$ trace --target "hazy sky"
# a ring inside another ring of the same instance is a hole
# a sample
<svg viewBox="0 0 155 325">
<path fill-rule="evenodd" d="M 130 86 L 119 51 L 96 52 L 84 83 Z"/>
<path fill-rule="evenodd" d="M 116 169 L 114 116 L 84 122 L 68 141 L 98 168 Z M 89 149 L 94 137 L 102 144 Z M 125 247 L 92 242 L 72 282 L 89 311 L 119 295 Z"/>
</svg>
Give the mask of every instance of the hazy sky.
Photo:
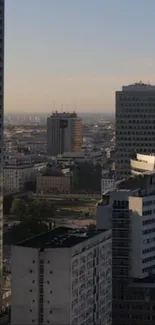
<svg viewBox="0 0 155 325">
<path fill-rule="evenodd" d="M 54 108 L 60 110 L 63 103 L 63 109 L 70 109 L 76 105 L 77 111 L 103 111 L 114 110 L 114 91 L 124 84 L 141 80 L 155 82 L 155 0 L 55 0 L 5 0 L 6 6 L 5 57 L 5 110 L 10 111 L 50 111 Z"/>
</svg>

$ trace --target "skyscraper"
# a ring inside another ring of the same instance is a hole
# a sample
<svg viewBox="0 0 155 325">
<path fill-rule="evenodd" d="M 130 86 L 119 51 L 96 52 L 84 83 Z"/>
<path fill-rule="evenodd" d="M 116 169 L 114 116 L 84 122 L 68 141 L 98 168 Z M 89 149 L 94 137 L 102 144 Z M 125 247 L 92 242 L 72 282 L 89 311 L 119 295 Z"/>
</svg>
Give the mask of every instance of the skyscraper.
<svg viewBox="0 0 155 325">
<path fill-rule="evenodd" d="M 97 229 L 112 229 L 112 261 L 113 269 L 112 273 L 113 287 L 113 325 L 154 325 L 155 321 L 155 171 L 137 175 L 119 183 L 116 190 L 112 190 L 106 193 L 98 204 L 97 209 Z"/>
<path fill-rule="evenodd" d="M 132 155 L 136 153 L 149 154 L 155 152 L 155 86 L 154 86 L 140 82 L 132 85 L 123 86 L 121 91 L 116 91 L 116 167 L 117 175 L 119 179 L 126 177 L 130 174 L 130 158 L 132 158 Z"/>
<path fill-rule="evenodd" d="M 3 263 L 3 259 L 2 255 L 3 251 L 3 117 L 4 111 L 3 113 L 4 99 L 4 0 L 0 0 L 0 182 L 1 180 L 0 189 L 0 296 L 2 299 L 2 275 L 3 269 L 2 271 Z M 1 309 L 2 304 L 1 302 L 0 307 Z"/>
<path fill-rule="evenodd" d="M 65 152 L 78 152 L 82 150 L 83 135 L 82 128 L 82 122 L 81 118 L 79 118 L 75 112 L 71 113 L 65 113 L 67 112 L 62 113 L 54 112 L 51 116 L 47 118 L 47 154 L 50 156 L 57 156 L 58 154 L 62 154 Z"/>
</svg>

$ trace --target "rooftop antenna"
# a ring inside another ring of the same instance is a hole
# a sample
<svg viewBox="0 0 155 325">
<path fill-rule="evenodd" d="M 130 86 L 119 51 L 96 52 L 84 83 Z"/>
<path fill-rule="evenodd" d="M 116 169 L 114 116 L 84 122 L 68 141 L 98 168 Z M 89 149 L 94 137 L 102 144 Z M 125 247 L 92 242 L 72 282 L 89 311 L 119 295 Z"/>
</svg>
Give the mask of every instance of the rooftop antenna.
<svg viewBox="0 0 155 325">
<path fill-rule="evenodd" d="M 61 113 L 63 113 L 63 104 L 61 104 Z"/>
</svg>

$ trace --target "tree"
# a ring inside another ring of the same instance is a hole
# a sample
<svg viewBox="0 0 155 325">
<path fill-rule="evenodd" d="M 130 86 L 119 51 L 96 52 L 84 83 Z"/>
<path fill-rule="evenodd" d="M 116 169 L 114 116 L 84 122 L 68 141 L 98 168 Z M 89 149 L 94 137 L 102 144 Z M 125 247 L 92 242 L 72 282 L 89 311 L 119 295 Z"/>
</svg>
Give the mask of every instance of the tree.
<svg viewBox="0 0 155 325">
<path fill-rule="evenodd" d="M 22 199 L 14 199 L 12 203 L 11 210 L 11 214 L 15 215 L 17 219 L 17 220 L 22 221 L 27 217 L 27 211 L 26 202 Z"/>
<path fill-rule="evenodd" d="M 33 202 L 32 200 L 28 207 L 29 214 L 33 220 L 35 220 L 37 222 L 42 222 L 46 221 L 54 216 L 55 212 L 55 207 L 51 203 L 50 201 L 42 200 L 34 200 Z"/>
</svg>

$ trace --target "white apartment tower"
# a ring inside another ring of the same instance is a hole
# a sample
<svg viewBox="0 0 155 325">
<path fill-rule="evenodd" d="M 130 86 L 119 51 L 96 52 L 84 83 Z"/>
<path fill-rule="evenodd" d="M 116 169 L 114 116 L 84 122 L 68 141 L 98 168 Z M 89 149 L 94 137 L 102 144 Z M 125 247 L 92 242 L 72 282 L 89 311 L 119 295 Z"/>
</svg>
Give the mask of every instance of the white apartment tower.
<svg viewBox="0 0 155 325">
<path fill-rule="evenodd" d="M 102 201 L 99 202 L 97 208 L 97 229 L 112 229 L 112 244 L 113 278 L 113 325 L 155 325 L 155 172 L 149 172 L 135 176 L 133 176 L 126 180 L 121 182 L 117 185 L 117 189 L 109 191 L 104 195 Z"/>
<path fill-rule="evenodd" d="M 2 255 L 3 249 L 3 121 L 4 93 L 4 0 L 0 0 L 0 182 L 1 180 L 0 189 L 0 310 L 2 305 L 1 303 L 2 293 L 2 275 L 3 269 L 2 271 L 3 263 L 3 259 Z"/>
<path fill-rule="evenodd" d="M 149 154 L 155 152 L 155 86 L 154 86 L 140 82 L 132 85 L 123 86 L 121 91 L 116 91 L 116 165 L 117 177 L 120 179 L 129 177 L 130 172 L 130 159 L 134 153 Z"/>
<path fill-rule="evenodd" d="M 82 149 L 83 137 L 82 126 L 82 122 L 81 118 L 79 118 L 75 112 L 71 113 L 65 113 L 67 112 L 62 113 L 54 112 L 51 116 L 47 118 L 47 154 L 50 156 L 56 156 L 65 152 L 80 152 Z"/>
<path fill-rule="evenodd" d="M 67 228 L 62 227 L 29 239 L 13 247 L 12 252 L 12 292 L 11 325 L 17 325 L 40 324 L 67 325 L 98 324 L 111 325 L 112 299 L 112 251 L 111 230 L 103 231 L 90 231 Z"/>
</svg>

